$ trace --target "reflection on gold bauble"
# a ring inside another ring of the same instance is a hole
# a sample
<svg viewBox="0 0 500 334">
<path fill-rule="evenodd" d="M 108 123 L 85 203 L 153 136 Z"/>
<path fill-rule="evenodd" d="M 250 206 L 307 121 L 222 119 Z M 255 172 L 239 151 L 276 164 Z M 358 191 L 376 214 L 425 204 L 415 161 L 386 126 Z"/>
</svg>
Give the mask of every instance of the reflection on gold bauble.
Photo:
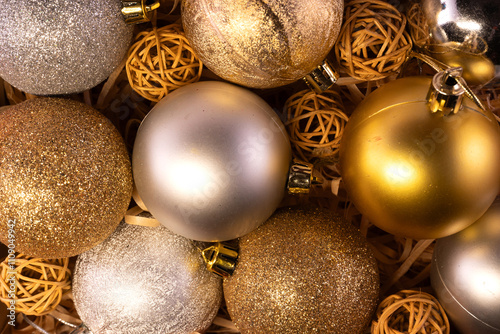
<svg viewBox="0 0 500 334">
<path fill-rule="evenodd" d="M 262 226 L 240 239 L 239 259 L 234 274 L 224 281 L 224 294 L 230 316 L 242 334 L 259 334 L 278 333 L 282 334 L 311 333 L 351 334 L 362 333 L 372 317 L 378 299 L 379 287 L 379 279 L 376 261 L 366 241 L 356 229 L 341 217 L 325 210 L 311 209 L 286 208 L 279 210 Z"/>
<path fill-rule="evenodd" d="M 349 195 L 356 207 L 377 226 L 391 233 L 419 239 L 443 237 L 457 232 L 469 226 L 486 211 L 498 192 L 500 181 L 500 133 L 498 125 L 489 111 L 482 113 L 470 99 L 464 98 L 463 107 L 458 113 L 447 116 L 431 113 L 427 108 L 426 97 L 431 81 L 431 77 L 409 77 L 388 83 L 369 95 L 356 109 L 346 127 L 340 150 L 340 160 L 343 179 Z"/>
<path fill-rule="evenodd" d="M 182 2 L 182 18 L 185 34 L 196 53 L 205 65 L 216 74 L 226 80 L 245 86 L 257 88 L 269 88 L 288 84 L 301 78 L 316 68 L 323 61 L 334 44 L 339 33 L 342 20 L 343 0 L 287 0 L 259 1 L 233 0 L 187 0 Z"/>
<path fill-rule="evenodd" d="M 470 86 L 484 85 L 495 77 L 495 66 L 491 60 L 482 54 L 477 54 L 465 51 L 461 51 L 456 43 L 448 43 L 447 46 L 435 46 L 429 54 L 434 58 L 442 62 L 451 67 L 463 67 L 463 77 Z"/>
<path fill-rule="evenodd" d="M 124 216 L 131 198 L 132 188 L 132 175 L 129 157 L 121 136 L 108 119 L 94 109 L 82 103 L 66 99 L 46 98 L 36 98 L 13 106 L 0 113 L 0 241 L 8 245 L 13 243 L 16 251 L 34 257 L 49 258 L 70 257 L 81 253 L 97 245 L 110 235 Z M 14 238 L 9 238 L 9 227 L 14 231 Z"/>
</svg>

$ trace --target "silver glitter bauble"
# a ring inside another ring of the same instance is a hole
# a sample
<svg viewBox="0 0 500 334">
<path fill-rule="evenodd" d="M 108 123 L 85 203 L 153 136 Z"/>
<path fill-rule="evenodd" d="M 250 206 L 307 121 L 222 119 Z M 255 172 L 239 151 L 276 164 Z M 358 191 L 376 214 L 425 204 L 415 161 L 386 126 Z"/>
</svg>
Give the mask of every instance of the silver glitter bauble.
<svg viewBox="0 0 500 334">
<path fill-rule="evenodd" d="M 238 262 L 233 275 L 224 281 L 224 294 L 229 314 L 242 334 L 263 334 L 274 333 L 285 334 L 308 333 L 350 334 L 363 333 L 370 321 L 377 305 L 379 293 L 379 277 L 376 260 L 365 239 L 354 227 L 341 217 L 325 210 L 317 209 L 286 208 L 279 210 L 262 226 L 240 239 L 240 245 Z"/>
<path fill-rule="evenodd" d="M 173 92 L 160 101 L 146 117 L 139 128 L 134 146 L 133 159 L 133 173 L 139 195 L 150 212 L 163 224 L 175 233 L 194 240 L 209 241 L 229 240 L 246 234 L 264 222 L 278 206 L 284 194 L 291 160 L 291 148 L 284 126 L 271 107 L 255 94 L 243 88 L 221 82 L 207 81 L 187 85 Z"/>
<path fill-rule="evenodd" d="M 0 0 L 0 76 L 15 87 L 25 92 L 37 95 L 51 95 L 81 92 L 95 86 L 107 78 L 120 63 L 126 54 L 131 40 L 133 27 L 124 22 L 121 12 L 121 0 Z"/>
<path fill-rule="evenodd" d="M 84 324 L 95 334 L 188 334 L 194 331 L 202 332 L 210 325 L 219 308 L 222 297 L 222 281 L 206 269 L 201 253 L 190 240 L 173 234 L 164 227 L 149 227 L 130 225 L 122 223 L 112 235 L 101 244 L 78 257 L 73 279 L 73 294 L 77 311 Z"/>
<path fill-rule="evenodd" d="M 465 230 L 451 236 L 438 240 L 435 245 L 431 270 L 431 283 L 440 302 L 450 318 L 462 334 L 500 334 L 500 201 L 496 200 L 493 204 L 479 220 Z"/>
<path fill-rule="evenodd" d="M 275 87 L 291 83 L 303 77 L 317 67 L 325 58 L 336 41 L 341 27 L 344 1 L 340 0 L 282 0 L 260 1 L 234 0 L 184 0 L 182 4 L 182 16 L 183 26 L 187 37 L 198 56 L 207 67 L 222 78 L 241 85 L 257 88 L 266 88 Z"/>
</svg>

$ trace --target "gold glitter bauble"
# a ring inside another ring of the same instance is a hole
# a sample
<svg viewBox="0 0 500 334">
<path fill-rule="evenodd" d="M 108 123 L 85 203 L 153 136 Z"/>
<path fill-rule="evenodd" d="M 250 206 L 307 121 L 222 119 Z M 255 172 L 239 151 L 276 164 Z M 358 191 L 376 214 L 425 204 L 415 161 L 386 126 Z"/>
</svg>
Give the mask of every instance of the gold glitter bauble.
<svg viewBox="0 0 500 334">
<path fill-rule="evenodd" d="M 240 254 L 237 266 L 233 275 L 224 281 L 224 293 L 229 313 L 235 324 L 242 333 L 278 333 L 282 334 L 311 333 L 361 333 L 369 323 L 377 305 L 379 290 L 379 278 L 376 261 L 366 241 L 356 229 L 342 218 L 326 210 L 316 209 L 285 208 L 279 210 L 262 226 L 240 239 Z"/>
<path fill-rule="evenodd" d="M 184 0 L 182 4 L 182 18 L 185 33 L 197 55 L 210 70 L 224 79 L 245 86 L 259 88 L 275 87 L 291 83 L 303 77 L 321 64 L 334 44 L 339 33 L 342 20 L 343 0 L 283 0 L 261 1 L 233 0 Z"/>
<path fill-rule="evenodd" d="M 113 232 L 126 212 L 132 194 L 132 180 L 129 156 L 120 134 L 104 116 L 94 109 L 82 103 L 66 99 L 46 98 L 36 98 L 13 106 L 0 112 L 0 241 L 6 244 L 13 243 L 16 251 L 34 257 L 49 258 L 70 257 L 81 253 L 100 243 Z M 14 231 L 14 238 L 7 239 L 10 226 Z"/>
</svg>

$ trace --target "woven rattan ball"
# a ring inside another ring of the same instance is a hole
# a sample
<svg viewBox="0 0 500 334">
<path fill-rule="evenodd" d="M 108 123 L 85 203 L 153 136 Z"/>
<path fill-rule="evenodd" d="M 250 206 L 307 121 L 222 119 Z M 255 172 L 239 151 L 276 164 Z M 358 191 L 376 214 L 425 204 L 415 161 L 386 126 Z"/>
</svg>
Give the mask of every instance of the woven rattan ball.
<svg viewBox="0 0 500 334">
<path fill-rule="evenodd" d="M 427 293 L 413 290 L 403 290 L 398 293 L 390 296 L 383 300 L 378 307 L 376 315 L 377 319 L 372 322 L 371 334 L 394 334 L 407 333 L 450 334 L 450 325 L 446 314 L 436 298 Z"/>
<path fill-rule="evenodd" d="M 334 49 L 336 57 L 341 67 L 351 77 L 362 80 L 376 80 L 381 79 L 397 72 L 405 61 L 412 47 L 411 38 L 405 30 L 406 22 L 406 17 L 394 7 L 386 2 L 377 0 L 355 0 L 347 3 L 344 10 L 344 22 L 338 39 Z"/>
<path fill-rule="evenodd" d="M 407 16 L 410 33 L 413 42 L 417 47 L 422 47 L 430 42 L 430 28 L 429 23 L 422 7 L 419 3 L 413 3 L 407 12 Z"/>
<path fill-rule="evenodd" d="M 203 67 L 202 63 L 195 54 L 184 34 L 182 28 L 179 24 L 172 24 L 159 28 L 153 27 L 152 29 L 140 32 L 136 37 L 133 45 L 131 46 L 126 64 L 126 69 L 129 82 L 133 89 L 142 96 L 151 101 L 158 102 L 169 92 L 187 84 L 196 82 L 200 79 Z"/>
<path fill-rule="evenodd" d="M 49 313 L 55 309 L 60 302 L 64 293 L 70 290 L 71 278 L 71 272 L 68 266 L 70 258 L 50 259 L 33 258 L 20 254 L 13 258 L 8 257 L 0 264 L 1 270 L 1 293 L 0 300 L 10 307 L 12 298 L 13 291 L 15 291 L 15 306 L 16 312 L 20 312 L 26 315 L 33 315 L 40 316 Z"/>
<path fill-rule="evenodd" d="M 342 101 L 338 92 L 334 90 L 327 90 L 320 94 L 317 94 L 310 90 L 303 90 L 293 95 L 287 99 L 284 109 L 287 116 L 286 126 L 294 152 L 297 158 L 310 162 L 317 158 L 327 159 L 332 158 L 333 160 L 338 152 L 341 139 L 348 117 L 344 112 Z"/>
</svg>

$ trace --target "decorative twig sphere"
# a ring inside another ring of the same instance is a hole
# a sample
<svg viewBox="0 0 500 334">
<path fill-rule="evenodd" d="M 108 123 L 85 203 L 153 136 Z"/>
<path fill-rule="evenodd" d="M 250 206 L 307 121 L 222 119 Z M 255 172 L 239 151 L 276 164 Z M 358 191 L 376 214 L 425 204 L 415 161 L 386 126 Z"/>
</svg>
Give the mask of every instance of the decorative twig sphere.
<svg viewBox="0 0 500 334">
<path fill-rule="evenodd" d="M 335 47 L 335 55 L 341 67 L 352 77 L 363 80 L 376 80 L 381 79 L 397 72 L 405 60 L 412 47 L 412 43 L 409 35 L 405 30 L 407 18 L 391 5 L 383 1 L 375 0 L 354 0 L 346 4 L 344 14 L 344 23 Z"/>
<path fill-rule="evenodd" d="M 287 116 L 286 126 L 294 152 L 302 160 L 310 161 L 316 158 L 330 158 L 336 155 L 340 145 L 340 141 L 348 116 L 344 113 L 343 105 L 339 93 L 333 90 L 328 90 L 320 94 L 317 94 L 310 90 L 303 90 L 291 96 L 285 103 L 285 109 Z"/>
<path fill-rule="evenodd" d="M 203 67 L 202 63 L 195 54 L 185 36 L 180 25 L 176 24 L 172 24 L 159 28 L 153 27 L 153 29 L 140 32 L 135 38 L 135 42 L 130 49 L 126 65 L 126 69 L 129 82 L 134 90 L 147 99 L 156 102 L 160 101 L 169 92 L 187 84 L 196 82 L 200 79 Z"/>
<path fill-rule="evenodd" d="M 0 282 L 1 286 L 1 295 L 0 300 L 9 306 L 12 299 L 11 292 L 15 290 L 15 302 L 16 312 L 20 312 L 28 315 L 33 315 L 40 316 L 51 312 L 58 306 L 64 293 L 70 290 L 71 280 L 71 272 L 68 266 L 69 262 L 69 258 L 50 259 L 32 258 L 23 254 L 18 254 L 14 260 L 7 258 L 1 264 Z"/>
<path fill-rule="evenodd" d="M 372 322 L 371 334 L 377 334 L 421 333 L 433 333 L 446 334 L 450 333 L 450 325 L 446 314 L 436 298 L 428 293 L 410 290 L 403 290 L 398 293 L 388 297 L 381 302 L 376 313 L 377 319 Z"/>
</svg>

